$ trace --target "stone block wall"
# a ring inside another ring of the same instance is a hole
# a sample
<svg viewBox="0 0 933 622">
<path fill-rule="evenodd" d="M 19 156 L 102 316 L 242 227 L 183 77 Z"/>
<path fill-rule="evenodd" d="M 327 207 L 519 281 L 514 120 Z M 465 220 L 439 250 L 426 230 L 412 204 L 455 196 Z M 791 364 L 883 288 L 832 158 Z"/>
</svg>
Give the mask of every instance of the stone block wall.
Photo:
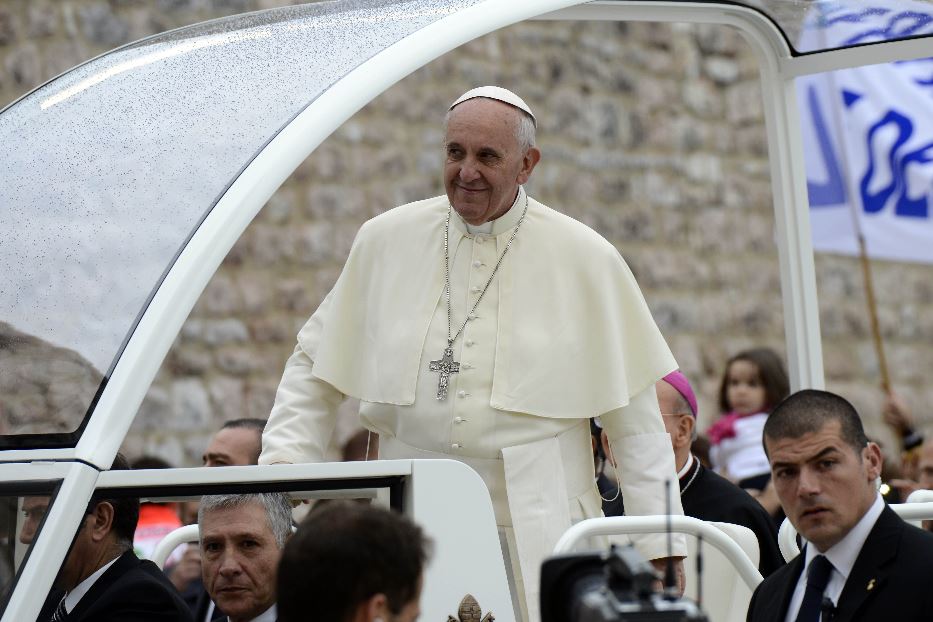
<svg viewBox="0 0 933 622">
<path fill-rule="evenodd" d="M 443 112 L 456 95 L 478 84 L 497 83 L 515 89 L 535 108 L 540 120 L 539 143 L 544 156 L 528 187 L 535 197 L 595 228 L 619 248 L 636 274 L 663 333 L 699 392 L 703 428 L 716 416 L 716 392 L 726 359 L 741 348 L 766 344 L 783 352 L 783 321 L 766 142 L 757 69 L 751 50 L 738 34 L 726 28 L 652 24 L 532 22 L 511 27 L 469 43 L 402 80 L 350 119 L 294 172 L 237 243 L 205 291 L 162 366 L 124 447 L 129 454 L 156 453 L 179 465 L 197 464 L 209 435 L 227 418 L 268 415 L 283 364 L 293 348 L 295 334 L 335 281 L 360 223 L 398 204 L 443 192 L 440 174 Z M 196 0 L 8 1 L 0 5 L 0 105 L 67 68 L 122 43 L 178 25 L 288 2 Z M 817 255 L 827 386 L 851 398 L 865 415 L 870 431 L 892 445 L 878 417 L 881 400 L 858 263 L 853 258 Z M 882 326 L 895 385 L 924 425 L 933 419 L 922 407 L 933 399 L 933 385 L 925 376 L 933 355 L 933 287 L 929 267 L 874 261 Z M 352 428 L 352 404 L 341 417 L 340 439 Z"/>
</svg>

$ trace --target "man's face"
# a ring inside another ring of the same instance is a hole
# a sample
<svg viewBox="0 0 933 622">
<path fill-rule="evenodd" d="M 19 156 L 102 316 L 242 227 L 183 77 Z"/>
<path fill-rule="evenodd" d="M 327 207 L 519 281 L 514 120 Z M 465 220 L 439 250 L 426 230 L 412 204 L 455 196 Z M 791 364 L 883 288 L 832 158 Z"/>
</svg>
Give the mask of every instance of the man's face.
<svg viewBox="0 0 933 622">
<path fill-rule="evenodd" d="M 877 497 L 875 482 L 881 471 L 881 452 L 876 444 L 870 443 L 858 452 L 841 438 L 839 421 L 829 421 L 817 432 L 805 434 L 798 438 L 766 439 L 775 488 L 784 511 L 798 532 L 823 552 L 839 542 L 861 518 Z"/>
<path fill-rule="evenodd" d="M 919 483 L 921 488 L 928 489 L 933 489 L 933 442 L 927 441 L 923 445 L 921 450 L 917 467 L 919 472 Z"/>
<path fill-rule="evenodd" d="M 218 466 L 232 466 L 255 465 L 261 446 L 261 432 L 250 428 L 226 428 L 218 431 L 212 439 L 202 458 L 203 466 L 213 467 Z"/>
<path fill-rule="evenodd" d="M 275 574 L 281 551 L 276 543 L 264 508 L 258 503 L 249 503 L 239 507 L 214 509 L 205 514 L 200 526 L 202 566 L 202 578 L 207 591 L 218 607 L 229 616 L 232 622 L 253 619 L 275 603 Z"/>
<path fill-rule="evenodd" d="M 24 518 L 19 537 L 20 542 L 27 545 L 31 544 L 37 531 L 39 524 L 46 513 L 49 505 L 49 497 L 26 497 L 23 502 L 22 509 Z"/>
<path fill-rule="evenodd" d="M 444 173 L 445 186 L 448 198 L 455 211 L 469 224 L 479 225 L 499 217 L 510 208 L 515 199 L 519 185 L 526 182 L 540 156 L 540 152 L 533 147 L 523 154 L 516 135 L 521 114 L 517 109 L 505 103 L 484 98 L 475 98 L 458 105 L 450 114 L 445 140 L 446 158 Z"/>
</svg>

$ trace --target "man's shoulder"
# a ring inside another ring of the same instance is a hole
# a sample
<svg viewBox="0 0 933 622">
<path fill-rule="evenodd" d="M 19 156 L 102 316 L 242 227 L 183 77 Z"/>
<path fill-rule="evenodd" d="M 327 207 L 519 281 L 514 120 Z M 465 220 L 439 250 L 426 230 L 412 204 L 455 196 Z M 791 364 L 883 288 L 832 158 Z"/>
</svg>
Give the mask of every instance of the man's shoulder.
<svg viewBox="0 0 933 622">
<path fill-rule="evenodd" d="M 104 613 L 117 615 L 123 612 L 138 612 L 144 610 L 151 612 L 146 619 L 160 620 L 175 616 L 180 620 L 187 620 L 186 614 L 190 614 L 187 606 L 178 594 L 174 587 L 157 565 L 148 560 L 141 560 L 131 552 L 122 556 L 101 578 L 101 588 L 90 607 L 91 619 Z"/>
<path fill-rule="evenodd" d="M 449 208 L 448 198 L 444 195 L 433 197 L 416 201 L 395 207 L 375 216 L 364 223 L 360 232 L 366 230 L 369 234 L 374 234 L 388 230 L 392 230 L 400 228 L 407 229 L 417 223 L 423 223 L 426 217 L 432 214 L 440 215 L 446 212 Z"/>
<path fill-rule="evenodd" d="M 710 469 L 704 468 L 697 482 L 696 497 L 705 507 L 709 507 L 713 511 L 722 513 L 739 508 L 750 511 L 760 510 L 766 513 L 763 507 L 746 491 Z M 721 518 L 704 518 L 704 520 L 724 520 Z"/>
<path fill-rule="evenodd" d="M 572 217 L 529 197 L 529 229 L 534 229 L 539 242 L 546 243 L 551 251 L 555 250 L 572 252 L 574 256 L 589 262 L 596 256 L 615 261 L 621 260 L 621 256 L 618 249 L 597 231 Z"/>
<path fill-rule="evenodd" d="M 919 564 L 923 564 L 925 568 L 933 569 L 933 533 L 922 529 L 911 524 L 901 518 L 890 508 L 886 508 L 886 512 L 890 512 L 900 525 L 901 529 L 901 544 L 898 555 L 915 561 Z"/>
</svg>

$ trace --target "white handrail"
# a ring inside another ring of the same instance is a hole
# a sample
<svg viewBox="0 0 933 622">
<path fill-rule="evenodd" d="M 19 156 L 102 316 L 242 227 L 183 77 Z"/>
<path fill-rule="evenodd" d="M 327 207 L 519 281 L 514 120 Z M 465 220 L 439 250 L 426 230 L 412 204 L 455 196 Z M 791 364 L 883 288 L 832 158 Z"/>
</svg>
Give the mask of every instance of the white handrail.
<svg viewBox="0 0 933 622">
<path fill-rule="evenodd" d="M 916 491 L 908 497 L 908 503 L 888 505 L 904 520 L 912 520 L 933 519 L 933 501 L 921 502 L 911 502 L 911 499 L 928 499 L 933 498 L 933 494 L 922 494 L 915 497 L 916 493 L 933 493 L 933 491 Z M 778 539 L 781 552 L 785 560 L 788 561 L 799 554 L 800 550 L 796 541 L 797 531 L 786 517 L 781 526 Z"/>
<path fill-rule="evenodd" d="M 191 542 L 197 542 L 199 539 L 199 530 L 197 524 L 180 526 L 168 534 L 160 541 L 149 558 L 162 569 L 166 561 L 170 554 L 180 545 Z"/>
<path fill-rule="evenodd" d="M 564 554 L 572 551 L 579 542 L 588 537 L 629 534 L 666 533 L 669 525 L 672 533 L 682 533 L 700 537 L 723 553 L 736 568 L 740 576 L 750 589 L 754 590 L 762 580 L 762 575 L 738 543 L 716 527 L 698 519 L 686 516 L 676 516 L 657 515 L 653 516 L 629 516 L 587 519 L 574 525 L 563 534 L 554 549 L 554 554 Z"/>
</svg>

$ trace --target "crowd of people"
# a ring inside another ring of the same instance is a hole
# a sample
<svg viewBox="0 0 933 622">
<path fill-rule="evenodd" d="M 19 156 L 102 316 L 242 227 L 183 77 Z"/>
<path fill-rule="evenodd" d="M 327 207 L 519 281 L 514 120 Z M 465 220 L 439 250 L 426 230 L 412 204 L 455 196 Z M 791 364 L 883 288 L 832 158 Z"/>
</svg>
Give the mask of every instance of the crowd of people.
<svg viewBox="0 0 933 622">
<path fill-rule="evenodd" d="M 454 100 L 445 117 L 444 196 L 408 204 L 376 217 L 361 228 L 339 280 L 299 334 L 268 420 L 237 420 L 223 426 L 203 455 L 204 466 L 314 462 L 324 460 L 342 400 L 359 398 L 363 431 L 346 446 L 346 459 L 451 458 L 464 462 L 482 476 L 492 499 L 516 620 L 538 622 L 540 565 L 572 522 L 607 515 L 681 514 L 748 527 L 758 539 L 763 582 L 755 592 L 747 614 L 750 621 L 874 620 L 885 614 L 899 620 L 928 620 L 933 595 L 920 585 L 933 566 L 933 535 L 905 523 L 887 508 L 877 485 L 884 465 L 879 445 L 866 438 L 859 413 L 842 397 L 815 389 L 792 393 L 780 356 L 768 348 L 747 349 L 726 360 L 719 394 L 719 415 L 702 435 L 698 429 L 699 404 L 690 381 L 677 366 L 628 267 L 615 247 L 590 229 L 529 197 L 523 188 L 542 156 L 535 144 L 537 118 L 524 100 L 501 87 L 480 87 Z M 170 620 L 408 622 L 418 617 L 423 573 L 432 547 L 418 527 L 401 515 L 366 504 L 335 502 L 314 506 L 292 535 L 293 505 L 283 493 L 207 496 L 198 505 L 199 544 L 174 553 L 165 573 L 132 552 L 146 553 L 165 532 L 194 519 L 194 508 L 109 498 L 93 499 L 39 620 Z M 886 488 L 892 499 L 933 483 L 933 446 L 924 443 L 902 401 L 891 395 L 884 416 L 902 441 L 904 458 Z M 632 538 L 640 554 L 678 579 L 675 591 L 683 593 L 685 540 L 661 535 Z M 786 564 L 776 545 L 777 523 L 786 516 L 806 542 L 801 554 Z M 42 499 L 24 504 L 23 542 L 33 539 Z M 667 484 L 677 476 L 680 494 Z"/>
</svg>

